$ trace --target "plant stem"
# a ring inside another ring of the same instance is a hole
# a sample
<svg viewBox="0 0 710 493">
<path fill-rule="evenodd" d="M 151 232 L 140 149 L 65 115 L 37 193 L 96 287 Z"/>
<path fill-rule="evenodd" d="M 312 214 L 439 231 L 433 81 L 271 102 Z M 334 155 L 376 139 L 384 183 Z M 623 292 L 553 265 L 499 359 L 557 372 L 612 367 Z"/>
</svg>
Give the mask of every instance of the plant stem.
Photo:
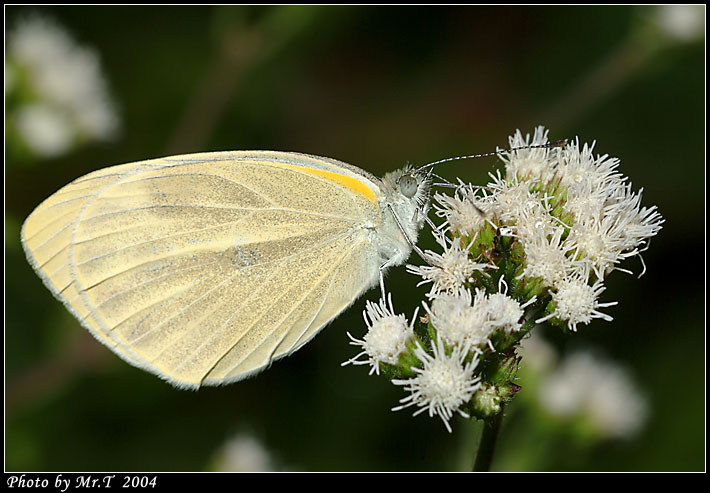
<svg viewBox="0 0 710 493">
<path fill-rule="evenodd" d="M 503 408 L 499 413 L 484 420 L 484 424 L 478 450 L 473 467 L 473 472 L 486 472 L 490 470 L 496 443 L 498 437 L 503 415 Z"/>
</svg>

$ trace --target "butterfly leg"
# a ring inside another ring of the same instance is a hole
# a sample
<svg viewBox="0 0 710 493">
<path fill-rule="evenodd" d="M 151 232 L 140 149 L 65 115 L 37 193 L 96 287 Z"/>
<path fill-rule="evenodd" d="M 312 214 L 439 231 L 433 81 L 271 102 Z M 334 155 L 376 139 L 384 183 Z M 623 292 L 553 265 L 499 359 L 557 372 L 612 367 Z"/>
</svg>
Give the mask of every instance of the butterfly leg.
<svg viewBox="0 0 710 493">
<path fill-rule="evenodd" d="M 384 300 L 386 296 L 384 281 L 383 269 L 386 268 L 386 263 L 381 266 L 380 265 L 379 274 L 381 291 L 382 299 Z"/>
</svg>

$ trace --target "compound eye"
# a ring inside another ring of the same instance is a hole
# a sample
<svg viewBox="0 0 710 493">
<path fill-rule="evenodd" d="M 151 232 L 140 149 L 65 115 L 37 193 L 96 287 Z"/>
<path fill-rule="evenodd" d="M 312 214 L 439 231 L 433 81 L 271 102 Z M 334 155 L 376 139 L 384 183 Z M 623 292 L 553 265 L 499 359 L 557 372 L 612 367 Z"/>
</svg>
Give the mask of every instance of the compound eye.
<svg viewBox="0 0 710 493">
<path fill-rule="evenodd" d="M 408 198 L 412 198 L 417 193 L 418 187 L 418 182 L 412 175 L 408 174 L 403 174 L 398 180 L 398 186 L 400 191 L 404 196 Z"/>
</svg>

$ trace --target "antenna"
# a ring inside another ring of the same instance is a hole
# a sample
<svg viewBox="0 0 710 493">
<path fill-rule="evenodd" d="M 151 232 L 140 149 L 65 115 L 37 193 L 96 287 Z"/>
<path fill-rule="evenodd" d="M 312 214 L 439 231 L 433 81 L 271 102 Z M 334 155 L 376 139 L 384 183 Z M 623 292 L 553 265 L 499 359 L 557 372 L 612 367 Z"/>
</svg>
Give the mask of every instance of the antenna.
<svg viewBox="0 0 710 493">
<path fill-rule="evenodd" d="M 493 152 L 446 158 L 430 163 L 424 165 L 417 169 L 419 171 L 441 163 L 459 160 L 478 158 L 491 156 L 500 154 L 504 152 L 509 152 L 521 150 L 540 148 L 549 148 L 562 147 L 568 144 L 568 139 L 563 139 L 545 144 L 524 146 L 513 148 L 503 149 Z"/>
</svg>

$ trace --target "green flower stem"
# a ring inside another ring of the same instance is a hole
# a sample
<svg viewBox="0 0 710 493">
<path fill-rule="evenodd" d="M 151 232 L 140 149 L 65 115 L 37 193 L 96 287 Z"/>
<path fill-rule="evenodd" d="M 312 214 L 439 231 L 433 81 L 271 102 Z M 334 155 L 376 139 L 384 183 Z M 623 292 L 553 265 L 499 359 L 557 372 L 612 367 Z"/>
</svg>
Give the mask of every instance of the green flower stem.
<svg viewBox="0 0 710 493">
<path fill-rule="evenodd" d="M 484 420 L 484 424 L 478 450 L 473 467 L 473 472 L 485 472 L 489 471 L 491 465 L 496 444 L 502 420 L 503 414 L 502 403 L 501 406 L 501 411 L 498 413 Z"/>
</svg>

